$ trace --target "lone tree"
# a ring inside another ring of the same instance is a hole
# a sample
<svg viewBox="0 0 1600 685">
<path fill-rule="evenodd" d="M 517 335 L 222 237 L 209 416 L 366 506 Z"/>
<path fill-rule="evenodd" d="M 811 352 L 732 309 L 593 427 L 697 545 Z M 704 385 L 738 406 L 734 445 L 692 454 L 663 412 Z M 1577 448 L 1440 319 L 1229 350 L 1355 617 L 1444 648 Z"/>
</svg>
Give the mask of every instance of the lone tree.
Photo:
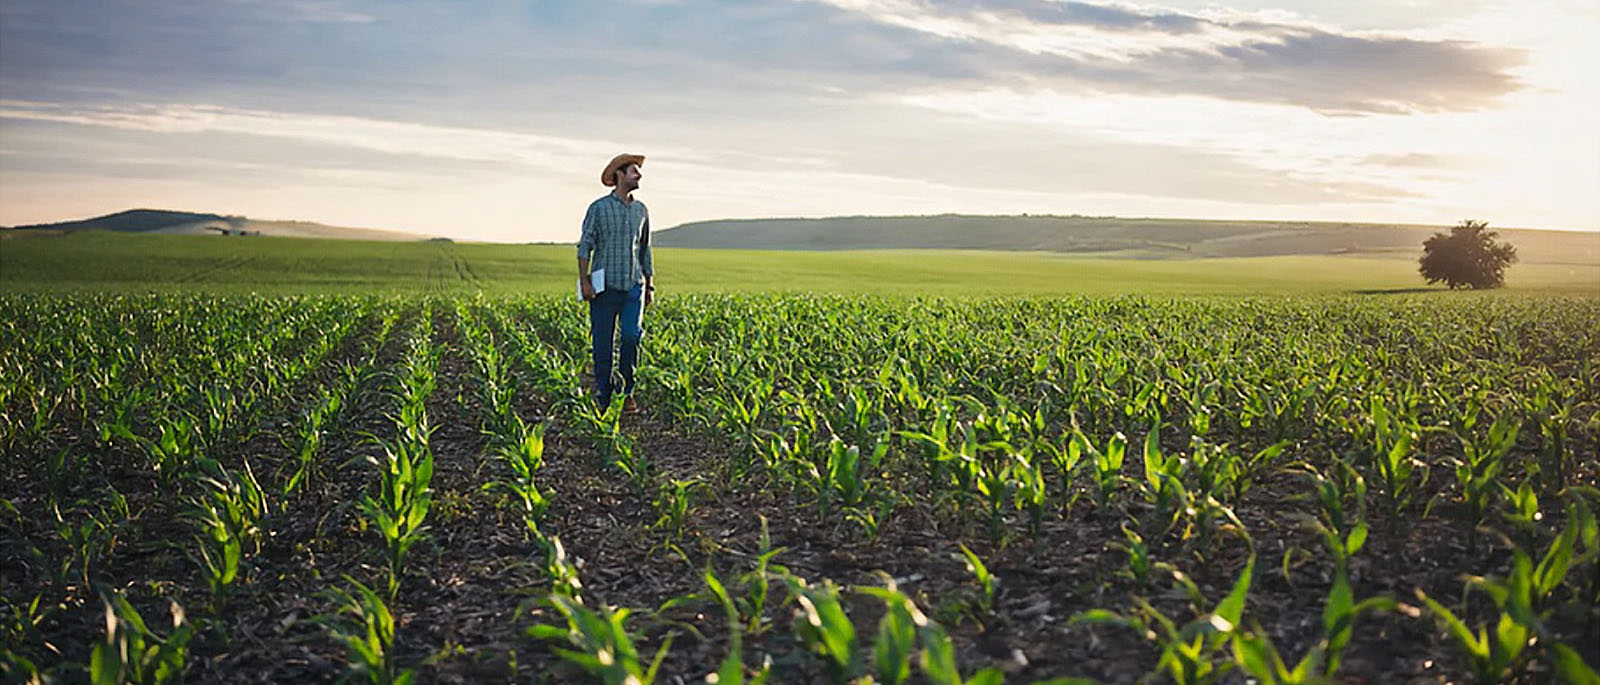
<svg viewBox="0 0 1600 685">
<path fill-rule="evenodd" d="M 1515 247 L 1507 242 L 1496 242 L 1497 232 L 1487 230 L 1488 223 L 1468 219 L 1453 227 L 1449 233 L 1436 233 L 1424 242 L 1424 253 L 1420 260 L 1419 273 L 1431 284 L 1443 281 L 1452 289 L 1467 286 L 1475 289 L 1501 286 L 1505 268 L 1517 260 Z"/>
</svg>

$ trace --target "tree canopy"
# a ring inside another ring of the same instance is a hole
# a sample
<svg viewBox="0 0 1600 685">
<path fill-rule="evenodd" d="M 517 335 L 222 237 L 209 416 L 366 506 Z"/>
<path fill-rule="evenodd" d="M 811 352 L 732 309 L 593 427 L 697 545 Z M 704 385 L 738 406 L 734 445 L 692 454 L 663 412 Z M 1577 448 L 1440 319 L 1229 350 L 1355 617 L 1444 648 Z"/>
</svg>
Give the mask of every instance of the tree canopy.
<svg viewBox="0 0 1600 685">
<path fill-rule="evenodd" d="M 1464 286 L 1476 289 L 1501 286 L 1505 267 L 1517 261 L 1516 248 L 1508 242 L 1497 242 L 1498 232 L 1486 230 L 1488 223 L 1468 219 L 1451 228 L 1449 233 L 1437 233 L 1425 240 L 1419 271 L 1429 284 L 1445 282 L 1452 290 Z"/>
</svg>

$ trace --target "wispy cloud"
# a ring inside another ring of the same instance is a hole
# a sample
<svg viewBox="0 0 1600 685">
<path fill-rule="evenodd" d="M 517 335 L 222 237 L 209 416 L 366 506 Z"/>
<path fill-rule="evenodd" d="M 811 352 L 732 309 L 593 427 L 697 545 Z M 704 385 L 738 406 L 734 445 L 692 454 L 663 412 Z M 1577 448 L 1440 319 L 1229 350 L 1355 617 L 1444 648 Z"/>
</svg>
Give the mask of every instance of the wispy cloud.
<svg viewBox="0 0 1600 685">
<path fill-rule="evenodd" d="M 375 14 L 351 10 L 345 4 L 336 0 L 304 0 L 294 2 L 282 3 L 282 9 L 288 10 L 288 16 L 298 20 L 319 23 L 370 23 L 378 20 Z"/>
<path fill-rule="evenodd" d="M 495 130 L 422 124 L 360 117 L 242 109 L 205 104 L 185 104 L 75 107 L 28 101 L 0 100 L 0 119 L 47 122 L 171 134 L 216 132 L 280 138 L 415 157 L 507 163 L 545 170 L 563 171 L 591 163 L 596 151 L 618 148 L 618 143 L 603 139 L 582 139 Z M 667 149 L 662 153 L 682 158 L 693 157 L 688 151 Z"/>
<path fill-rule="evenodd" d="M 1520 51 L 1458 41 L 1426 40 L 1367 32 L 1342 33 L 1307 23 L 1293 24 L 1274 19 L 1256 19 L 1234 12 L 1213 16 L 1108 4 L 1014 0 L 968 1 L 934 4 L 916 0 L 816 0 L 890 25 L 944 38 L 953 44 L 978 43 L 1056 59 L 1028 61 L 1031 68 L 1014 76 L 1068 92 L 1081 91 L 1203 95 L 1235 100 L 1291 104 L 1331 113 L 1399 113 L 1479 109 L 1522 86 L 1506 72 L 1522 62 Z"/>
</svg>

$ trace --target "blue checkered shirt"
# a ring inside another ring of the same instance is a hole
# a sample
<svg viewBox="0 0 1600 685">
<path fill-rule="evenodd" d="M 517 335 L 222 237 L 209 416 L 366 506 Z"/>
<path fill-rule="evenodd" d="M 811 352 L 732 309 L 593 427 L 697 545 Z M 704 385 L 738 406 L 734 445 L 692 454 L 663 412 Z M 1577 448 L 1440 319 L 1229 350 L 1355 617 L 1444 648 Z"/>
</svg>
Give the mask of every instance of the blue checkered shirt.
<svg viewBox="0 0 1600 685">
<path fill-rule="evenodd" d="M 590 260 L 590 271 L 605 269 L 605 290 L 628 291 L 648 277 L 654 278 L 650 244 L 650 224 L 647 207 L 638 199 L 626 204 L 611 192 L 590 204 L 583 222 L 581 236 L 577 246 L 577 258 Z"/>
</svg>

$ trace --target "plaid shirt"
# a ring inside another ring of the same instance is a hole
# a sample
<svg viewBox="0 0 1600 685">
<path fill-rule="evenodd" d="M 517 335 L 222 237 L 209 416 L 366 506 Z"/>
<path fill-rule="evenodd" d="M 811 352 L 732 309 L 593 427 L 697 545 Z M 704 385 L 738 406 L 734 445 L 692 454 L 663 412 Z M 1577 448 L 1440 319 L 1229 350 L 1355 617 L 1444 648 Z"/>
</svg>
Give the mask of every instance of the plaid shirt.
<svg viewBox="0 0 1600 685">
<path fill-rule="evenodd" d="M 650 244 L 650 224 L 647 207 L 638 199 L 626 204 L 611 192 L 591 203 L 584 218 L 580 240 L 577 245 L 577 258 L 590 260 L 590 271 L 605 269 L 605 289 L 628 291 L 648 277 L 654 278 Z"/>
</svg>

